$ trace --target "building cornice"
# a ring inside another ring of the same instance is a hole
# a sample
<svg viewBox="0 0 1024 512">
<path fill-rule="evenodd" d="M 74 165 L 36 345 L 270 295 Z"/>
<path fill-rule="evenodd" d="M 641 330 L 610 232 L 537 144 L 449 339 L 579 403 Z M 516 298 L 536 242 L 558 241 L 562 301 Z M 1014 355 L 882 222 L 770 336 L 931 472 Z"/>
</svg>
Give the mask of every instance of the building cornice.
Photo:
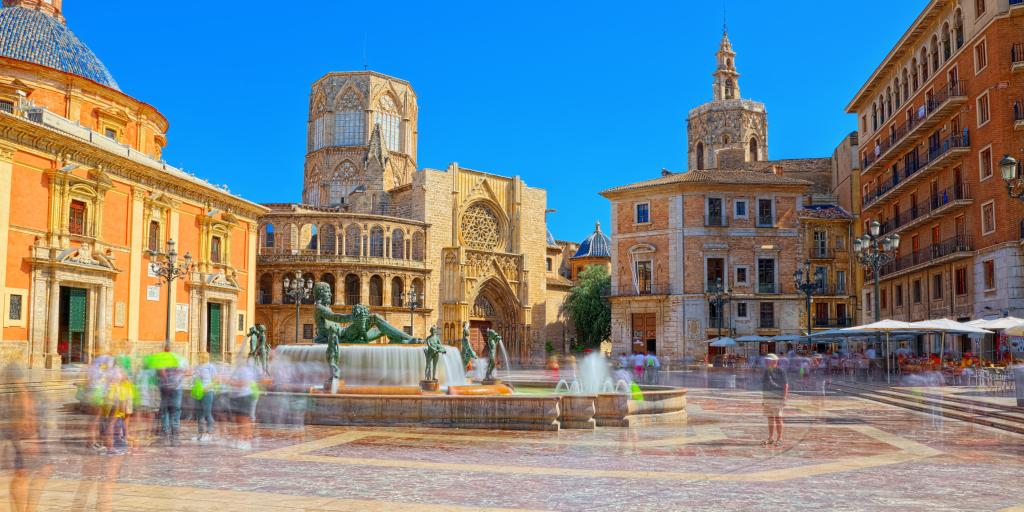
<svg viewBox="0 0 1024 512">
<path fill-rule="evenodd" d="M 93 167 L 102 167 L 106 173 L 132 182 L 156 189 L 253 220 L 267 213 L 269 209 L 200 182 L 172 175 L 165 171 L 111 153 L 89 142 L 59 131 L 12 115 L 0 114 L 4 121 L 0 126 L 0 142 L 21 145 L 49 154 Z"/>
</svg>

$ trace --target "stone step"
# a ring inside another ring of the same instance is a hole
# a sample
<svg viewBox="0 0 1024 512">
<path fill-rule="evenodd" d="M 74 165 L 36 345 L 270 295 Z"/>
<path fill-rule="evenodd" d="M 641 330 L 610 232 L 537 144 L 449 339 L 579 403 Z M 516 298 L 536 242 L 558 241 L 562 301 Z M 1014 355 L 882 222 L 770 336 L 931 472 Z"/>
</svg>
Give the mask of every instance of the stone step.
<svg viewBox="0 0 1024 512">
<path fill-rule="evenodd" d="M 1024 422 L 1024 409 L 979 401 L 938 394 L 926 393 L 918 393 L 902 391 L 897 388 L 889 388 L 867 384 L 857 383 L 859 384 L 846 384 L 847 387 L 852 387 L 894 398 L 919 402 L 932 406 L 939 406 L 969 413 L 978 413 L 1010 421 Z"/>
<path fill-rule="evenodd" d="M 990 413 L 978 412 L 963 412 L 965 408 L 950 406 L 950 405 L 909 396 L 903 397 L 894 397 L 871 390 L 839 383 L 831 383 L 834 388 L 852 395 L 890 405 L 932 414 L 936 414 L 936 409 L 944 417 L 987 426 L 1002 430 L 1024 435 L 1024 420 L 1017 419 L 1009 420 L 994 416 Z"/>
</svg>

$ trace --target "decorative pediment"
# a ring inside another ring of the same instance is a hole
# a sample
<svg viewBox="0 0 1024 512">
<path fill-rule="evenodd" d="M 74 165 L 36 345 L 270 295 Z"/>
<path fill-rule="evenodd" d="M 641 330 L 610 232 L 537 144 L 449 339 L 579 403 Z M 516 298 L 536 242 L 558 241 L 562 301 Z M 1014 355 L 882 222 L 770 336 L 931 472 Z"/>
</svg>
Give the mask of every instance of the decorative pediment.
<svg viewBox="0 0 1024 512">
<path fill-rule="evenodd" d="M 483 198 L 488 199 L 496 205 L 500 205 L 501 202 L 489 182 L 486 178 L 480 178 L 470 191 L 467 202 L 471 202 Z"/>
<path fill-rule="evenodd" d="M 126 125 L 131 119 L 122 111 L 118 109 L 108 108 L 96 108 L 95 111 L 96 116 L 101 120 L 122 126 Z"/>
<path fill-rule="evenodd" d="M 230 275 L 223 273 L 212 273 L 206 275 L 204 284 L 211 286 L 235 289 L 239 289 L 234 273 Z"/>
<path fill-rule="evenodd" d="M 106 255 L 93 252 L 91 244 L 85 243 L 79 246 L 66 249 L 60 252 L 56 258 L 58 262 L 96 267 L 113 271 L 116 270 L 111 259 Z"/>
</svg>

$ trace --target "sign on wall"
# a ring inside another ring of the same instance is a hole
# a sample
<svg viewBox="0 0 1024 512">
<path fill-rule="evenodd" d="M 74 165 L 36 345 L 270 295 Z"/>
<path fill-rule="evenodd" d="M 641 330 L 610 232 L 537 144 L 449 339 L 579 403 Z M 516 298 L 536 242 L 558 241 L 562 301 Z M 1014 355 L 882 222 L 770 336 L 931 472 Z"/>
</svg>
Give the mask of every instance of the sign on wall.
<svg viewBox="0 0 1024 512">
<path fill-rule="evenodd" d="M 175 304 L 175 329 L 179 332 L 187 332 L 188 328 L 188 322 L 189 308 L 188 304 Z"/>
<path fill-rule="evenodd" d="M 160 285 L 152 285 L 147 287 L 147 300 L 152 301 L 160 301 Z"/>
<path fill-rule="evenodd" d="M 126 319 L 126 305 L 124 301 L 115 303 L 114 318 L 114 327 L 124 327 Z"/>
</svg>

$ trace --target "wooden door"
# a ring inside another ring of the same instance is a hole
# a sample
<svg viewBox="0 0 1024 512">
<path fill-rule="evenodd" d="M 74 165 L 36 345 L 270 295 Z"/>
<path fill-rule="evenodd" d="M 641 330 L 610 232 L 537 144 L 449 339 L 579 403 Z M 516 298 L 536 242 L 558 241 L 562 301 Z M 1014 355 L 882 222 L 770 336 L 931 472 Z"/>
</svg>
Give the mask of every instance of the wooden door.
<svg viewBox="0 0 1024 512">
<path fill-rule="evenodd" d="M 492 323 L 489 321 L 482 321 L 474 320 L 470 322 L 470 344 L 479 357 L 484 357 L 486 350 L 486 334 L 487 330 L 492 328 Z"/>
<path fill-rule="evenodd" d="M 223 322 L 221 305 L 217 303 L 207 303 L 208 315 L 207 350 L 211 357 L 215 359 L 219 358 L 222 352 L 223 332 Z"/>
<path fill-rule="evenodd" d="M 647 347 L 656 344 L 657 334 L 656 317 L 656 313 L 632 313 L 632 347 L 634 351 L 643 352 L 647 352 Z"/>
</svg>

